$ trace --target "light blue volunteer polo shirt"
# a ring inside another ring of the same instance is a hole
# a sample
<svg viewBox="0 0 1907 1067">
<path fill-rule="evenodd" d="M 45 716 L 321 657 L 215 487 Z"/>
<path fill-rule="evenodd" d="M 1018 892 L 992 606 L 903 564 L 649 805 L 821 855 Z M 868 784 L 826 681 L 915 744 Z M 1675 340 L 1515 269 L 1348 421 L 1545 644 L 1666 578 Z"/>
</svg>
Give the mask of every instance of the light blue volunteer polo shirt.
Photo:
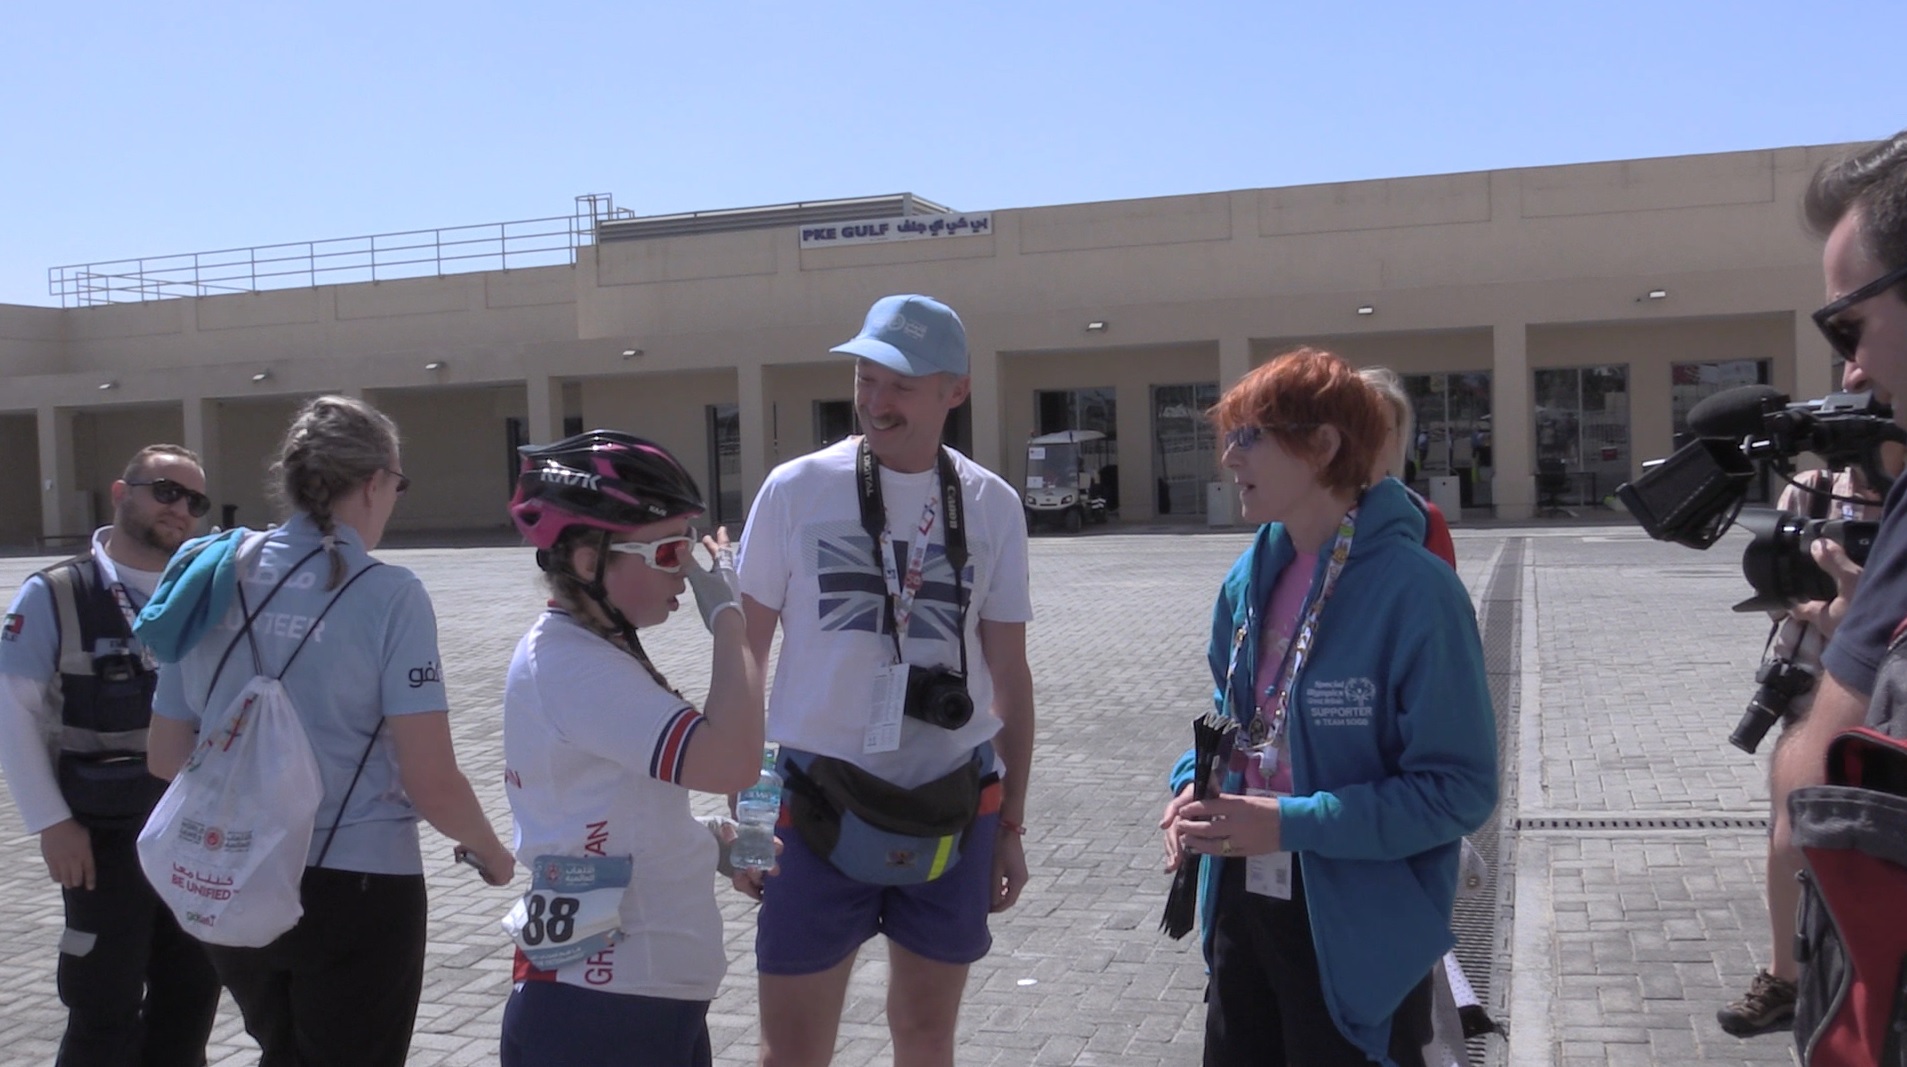
<svg viewBox="0 0 1907 1067">
<path fill-rule="evenodd" d="M 434 611 L 420 580 L 405 567 L 378 565 L 348 588 L 313 632 L 313 622 L 338 591 L 325 589 L 332 568 L 329 555 L 321 551 L 289 578 L 251 626 L 267 674 L 277 675 L 307 632 L 313 634 L 283 679 L 303 721 L 325 785 L 307 863 L 315 862 L 380 718 L 448 710 Z M 324 868 L 383 874 L 422 873 L 416 810 L 402 790 L 389 729 L 379 732 L 323 864 Z M 177 664 L 161 668 L 154 714 L 198 725 L 203 717 L 219 718 L 255 672 L 250 648 L 241 631 L 242 610 L 236 597 L 226 619 Z M 239 566 L 244 603 L 255 613 L 284 572 L 321 543 L 321 534 L 311 517 L 300 513 L 269 535 L 255 563 L 248 559 Z M 345 579 L 374 563 L 355 530 L 339 525 L 336 540 L 347 564 Z M 214 686 L 214 669 L 235 637 L 238 641 Z"/>
</svg>

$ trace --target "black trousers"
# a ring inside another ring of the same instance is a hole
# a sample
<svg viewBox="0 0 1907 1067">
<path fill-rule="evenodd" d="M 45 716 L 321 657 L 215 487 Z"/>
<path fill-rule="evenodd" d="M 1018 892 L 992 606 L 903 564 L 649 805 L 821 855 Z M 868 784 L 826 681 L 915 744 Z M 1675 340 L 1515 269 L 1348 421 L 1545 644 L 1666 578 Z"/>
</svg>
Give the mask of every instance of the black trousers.
<svg viewBox="0 0 1907 1067">
<path fill-rule="evenodd" d="M 57 966 L 57 992 L 68 1010 L 68 1024 L 56 1059 L 60 1067 L 198 1067 L 206 1063 L 205 1048 L 218 1006 L 219 986 L 211 964 L 199 942 L 185 933 L 148 884 L 136 855 L 137 828 L 89 828 L 96 872 L 95 889 L 63 889 L 66 925 Z"/>
<path fill-rule="evenodd" d="M 1246 861 L 1225 860 L 1220 880 L 1212 947 L 1212 971 L 1208 994 L 1204 1067 L 1368 1067 L 1371 1061 L 1337 1029 L 1325 1004 L 1299 863 L 1294 860 L 1292 899 L 1285 902 L 1246 892 Z M 1408 994 L 1393 1017 L 1388 1053 L 1398 1067 L 1424 1067 L 1421 1048 L 1431 1033 L 1431 985 L 1428 971 L 1423 982 Z"/>
<path fill-rule="evenodd" d="M 220 978 L 241 1009 L 247 1031 L 262 1048 L 260 1067 L 401 1067 L 407 1055 L 422 987 L 427 908 L 425 883 L 422 875 L 381 875 L 307 867 L 300 890 L 304 914 L 292 930 L 261 949 L 207 946 Z"/>
</svg>

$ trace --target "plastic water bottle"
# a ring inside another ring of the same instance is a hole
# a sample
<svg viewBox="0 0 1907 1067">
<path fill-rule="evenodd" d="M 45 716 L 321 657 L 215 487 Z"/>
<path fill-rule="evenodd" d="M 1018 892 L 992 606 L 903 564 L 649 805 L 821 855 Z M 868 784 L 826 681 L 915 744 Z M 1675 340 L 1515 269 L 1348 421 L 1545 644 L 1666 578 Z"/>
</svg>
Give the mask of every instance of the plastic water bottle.
<svg viewBox="0 0 1907 1067">
<path fill-rule="evenodd" d="M 768 870 L 776 865 L 774 829 L 779 817 L 782 794 L 782 780 L 775 770 L 775 754 L 772 746 L 763 749 L 762 772 L 756 784 L 739 794 L 737 805 L 738 837 L 731 847 L 731 864 L 737 870 Z"/>
</svg>

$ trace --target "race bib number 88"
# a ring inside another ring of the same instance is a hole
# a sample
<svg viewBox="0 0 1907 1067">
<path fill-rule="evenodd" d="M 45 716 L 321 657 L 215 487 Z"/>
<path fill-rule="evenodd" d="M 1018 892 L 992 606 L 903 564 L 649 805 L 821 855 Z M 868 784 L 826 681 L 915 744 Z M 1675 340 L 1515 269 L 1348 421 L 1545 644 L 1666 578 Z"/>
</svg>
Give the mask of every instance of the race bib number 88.
<svg viewBox="0 0 1907 1067">
<path fill-rule="evenodd" d="M 534 860 L 532 885 L 503 920 L 501 924 L 531 965 L 540 970 L 554 970 L 585 958 L 621 940 L 620 902 L 630 883 L 633 866 L 632 857 L 599 858 L 544 855 Z"/>
</svg>

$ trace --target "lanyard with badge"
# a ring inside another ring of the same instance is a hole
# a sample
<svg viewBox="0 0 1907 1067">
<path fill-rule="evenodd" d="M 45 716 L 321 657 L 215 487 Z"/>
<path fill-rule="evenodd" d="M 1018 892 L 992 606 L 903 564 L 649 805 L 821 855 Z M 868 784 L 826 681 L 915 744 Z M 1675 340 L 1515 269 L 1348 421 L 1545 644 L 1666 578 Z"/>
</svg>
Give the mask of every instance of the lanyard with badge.
<svg viewBox="0 0 1907 1067">
<path fill-rule="evenodd" d="M 1354 535 L 1357 508 L 1353 506 L 1340 523 L 1320 589 L 1306 609 L 1296 634 L 1287 646 L 1276 674 L 1265 686 L 1264 695 L 1271 700 L 1269 716 L 1259 713 L 1256 700 L 1248 706 L 1247 745 L 1231 752 L 1228 770 L 1242 775 L 1250 762 L 1256 761 L 1261 775 L 1268 783 L 1275 778 L 1282 762 L 1288 760 L 1287 735 L 1292 687 L 1311 651 L 1324 605 L 1331 596 L 1349 556 Z M 1290 852 L 1283 851 L 1247 857 L 1247 891 L 1285 901 L 1292 896 L 1292 860 Z M 1251 629 L 1250 620 L 1258 610 L 1248 605 L 1248 623 L 1237 630 L 1228 668 L 1226 690 L 1230 694 L 1243 643 Z M 1270 790 L 1253 790 L 1252 795 L 1280 796 Z"/>
<path fill-rule="evenodd" d="M 873 552 L 884 579 L 883 618 L 894 645 L 894 662 L 878 670 L 874 678 L 872 714 L 864 736 L 864 753 L 894 751 L 899 745 L 909 671 L 901 646 L 902 631 L 910 619 L 922 584 L 927 547 L 934 524 L 944 521 L 945 555 L 953 570 L 961 677 L 967 674 L 968 664 L 965 634 L 967 607 L 962 575 L 968 558 L 963 506 L 958 473 L 945 447 L 937 450 L 936 488 L 929 492 L 909 550 L 905 575 L 898 570 L 880 485 L 879 464 L 864 436 L 857 449 L 856 478 L 862 524 L 872 542 Z"/>
</svg>

